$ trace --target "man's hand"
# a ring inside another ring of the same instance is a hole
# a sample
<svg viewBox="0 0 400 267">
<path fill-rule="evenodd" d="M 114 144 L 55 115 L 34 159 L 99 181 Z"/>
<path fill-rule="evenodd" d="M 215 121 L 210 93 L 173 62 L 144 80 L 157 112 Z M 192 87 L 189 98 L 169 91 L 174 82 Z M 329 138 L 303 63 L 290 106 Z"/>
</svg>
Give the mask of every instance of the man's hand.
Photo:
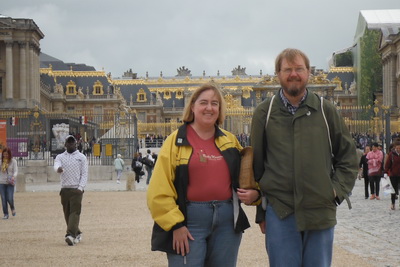
<svg viewBox="0 0 400 267">
<path fill-rule="evenodd" d="M 238 188 L 237 191 L 238 197 L 241 201 L 243 203 L 247 205 L 250 205 L 256 201 L 259 197 L 259 191 L 258 191 L 254 189 L 244 189 Z"/>
<path fill-rule="evenodd" d="M 63 168 L 61 167 L 60 166 L 57 170 L 57 173 L 62 173 L 63 172 Z"/>
<path fill-rule="evenodd" d="M 262 233 L 265 234 L 266 224 L 265 220 L 264 222 L 263 220 L 260 224 L 259 222 L 259 226 Z"/>
<path fill-rule="evenodd" d="M 182 254 L 180 255 L 185 256 L 190 251 L 189 247 L 189 243 L 188 239 L 193 240 L 195 239 L 191 236 L 191 235 L 186 226 L 184 226 L 180 228 L 173 231 L 173 248 L 177 253 L 178 254 Z"/>
</svg>

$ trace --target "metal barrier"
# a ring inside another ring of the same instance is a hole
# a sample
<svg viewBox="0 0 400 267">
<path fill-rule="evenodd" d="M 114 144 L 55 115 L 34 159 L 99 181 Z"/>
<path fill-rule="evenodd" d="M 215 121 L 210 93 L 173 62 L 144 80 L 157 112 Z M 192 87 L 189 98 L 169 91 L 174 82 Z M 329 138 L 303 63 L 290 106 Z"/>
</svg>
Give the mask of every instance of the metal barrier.
<svg viewBox="0 0 400 267">
<path fill-rule="evenodd" d="M 71 113 L 40 112 L 37 108 L 29 111 L 0 111 L 0 149 L 5 146 L 10 147 L 14 157 L 18 160 L 19 166 L 25 166 L 27 160 L 46 160 L 48 166 L 53 165 L 55 156 L 64 151 L 64 141 L 67 134 L 72 134 L 78 139 L 78 149 L 87 156 L 90 165 L 112 165 L 117 154 L 121 154 L 123 158 L 133 158 L 133 154 L 141 148 L 161 147 L 165 137 L 180 126 L 183 122 L 175 121 L 155 123 L 145 123 L 137 121 L 135 113 L 117 110 L 105 112 L 101 114 L 94 114 L 93 112 Z M 400 132 L 400 120 L 390 120 L 390 116 L 394 111 L 376 102 L 374 106 L 343 106 L 338 108 L 350 132 L 368 134 L 373 135 L 375 139 L 384 139 L 387 144 L 391 142 L 390 136 L 392 132 Z M 243 145 L 247 145 L 249 132 L 251 125 L 252 109 L 230 109 L 227 113 L 227 117 L 223 127 L 235 134 Z M 135 133 L 138 137 L 135 143 Z"/>
</svg>

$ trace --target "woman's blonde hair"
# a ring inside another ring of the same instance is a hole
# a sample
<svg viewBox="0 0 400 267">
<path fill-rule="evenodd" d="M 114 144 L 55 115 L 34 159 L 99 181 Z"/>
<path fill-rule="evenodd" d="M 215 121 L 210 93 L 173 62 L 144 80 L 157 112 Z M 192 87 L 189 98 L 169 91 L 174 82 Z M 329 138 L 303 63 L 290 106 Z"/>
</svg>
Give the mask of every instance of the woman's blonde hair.
<svg viewBox="0 0 400 267">
<path fill-rule="evenodd" d="M 216 125 L 221 125 L 225 119 L 226 105 L 218 84 L 213 82 L 209 82 L 204 84 L 194 91 L 189 100 L 189 101 L 184 110 L 183 117 L 182 121 L 189 123 L 193 122 L 194 120 L 194 114 L 191 109 L 192 106 L 199 97 L 202 92 L 209 90 L 215 91 L 214 92 L 218 99 L 219 103 L 219 115 L 216 122 Z"/>
</svg>

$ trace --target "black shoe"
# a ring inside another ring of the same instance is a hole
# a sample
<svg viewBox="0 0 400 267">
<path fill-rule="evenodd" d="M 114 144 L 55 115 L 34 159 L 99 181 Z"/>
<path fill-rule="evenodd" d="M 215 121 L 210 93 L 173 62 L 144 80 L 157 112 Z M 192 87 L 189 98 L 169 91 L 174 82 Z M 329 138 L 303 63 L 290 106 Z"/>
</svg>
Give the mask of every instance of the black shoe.
<svg viewBox="0 0 400 267">
<path fill-rule="evenodd" d="M 74 244 L 74 238 L 71 236 L 69 235 L 65 237 L 65 242 L 70 246 L 74 246 L 75 242 Z"/>
</svg>

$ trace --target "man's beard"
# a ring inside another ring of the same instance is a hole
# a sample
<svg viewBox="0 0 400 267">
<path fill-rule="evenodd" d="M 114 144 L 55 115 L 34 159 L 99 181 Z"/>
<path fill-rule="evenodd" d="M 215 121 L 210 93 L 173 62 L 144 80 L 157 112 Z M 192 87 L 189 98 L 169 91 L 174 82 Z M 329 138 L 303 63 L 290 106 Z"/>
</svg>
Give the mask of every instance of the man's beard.
<svg viewBox="0 0 400 267">
<path fill-rule="evenodd" d="M 287 94 L 293 97 L 295 97 L 299 96 L 299 95 L 304 93 L 306 87 L 305 85 L 295 86 L 290 87 L 290 85 L 284 89 L 287 89 L 285 90 Z M 288 82 L 295 81 L 302 81 L 294 77 L 294 79 L 288 79 Z"/>
</svg>

